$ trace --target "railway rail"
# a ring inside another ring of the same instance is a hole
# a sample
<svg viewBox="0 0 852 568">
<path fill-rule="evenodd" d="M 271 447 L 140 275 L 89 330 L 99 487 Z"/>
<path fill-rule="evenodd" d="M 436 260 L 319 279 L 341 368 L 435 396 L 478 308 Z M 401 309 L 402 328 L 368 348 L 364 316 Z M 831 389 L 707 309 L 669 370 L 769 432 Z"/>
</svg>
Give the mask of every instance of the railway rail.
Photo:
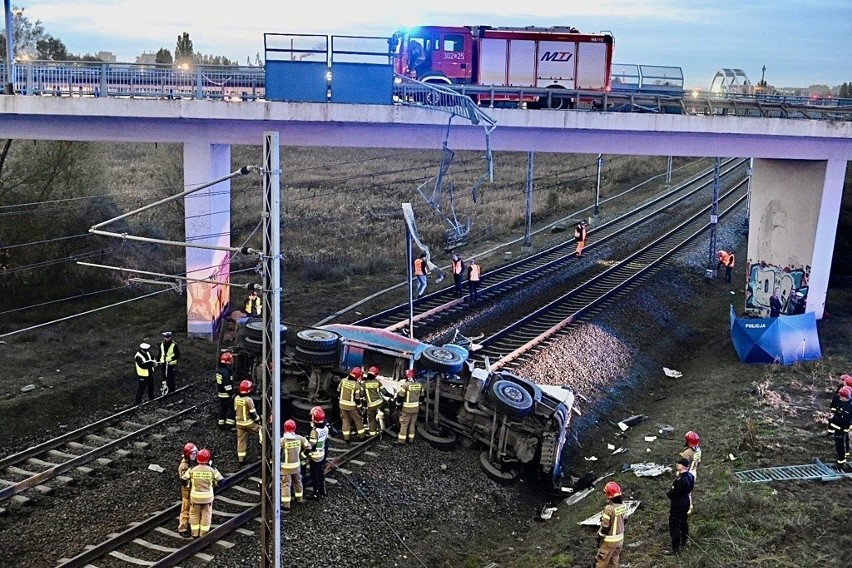
<svg viewBox="0 0 852 568">
<path fill-rule="evenodd" d="M 149 566 L 157 568 L 173 567 L 192 558 L 205 562 L 215 561 L 216 547 L 230 548 L 233 544 L 225 539 L 229 537 L 252 536 L 255 532 L 245 527 L 261 515 L 261 487 L 262 481 L 259 477 L 260 461 L 248 465 L 223 480 L 215 490 L 216 495 L 210 532 L 200 538 L 189 540 L 181 537 L 175 529 L 181 506 L 179 502 L 140 521 L 132 523 L 126 530 L 110 536 L 99 544 L 88 546 L 85 551 L 72 558 L 61 558 L 56 568 L 86 568 L 108 562 L 110 566 Z M 336 449 L 345 444 L 340 440 L 332 439 L 335 444 L 330 450 L 338 454 L 326 463 L 327 484 L 340 482 L 334 475 L 346 474 L 345 464 L 358 464 L 356 458 L 365 454 L 380 441 L 381 436 L 376 436 L 345 449 Z M 385 435 L 396 436 L 386 430 Z"/>
<path fill-rule="evenodd" d="M 553 273 L 575 259 L 572 239 L 483 274 L 488 285 L 478 292 L 482 300 L 492 300 Z M 590 229 L 589 234 L 595 237 L 585 250 L 591 251 L 683 203 L 699 194 L 713 183 L 713 173 L 711 169 L 660 195 L 640 206 Z M 453 285 L 425 295 L 415 303 L 414 310 L 415 315 L 414 322 L 422 334 L 463 310 L 465 300 L 454 296 Z M 408 325 L 409 304 L 403 303 L 358 320 L 353 323 L 396 331 Z M 747 160 L 729 159 L 724 162 L 722 176 L 731 176 L 742 170 Z"/>
<path fill-rule="evenodd" d="M 160 428 L 187 418 L 198 408 L 193 405 L 180 410 L 158 407 L 153 416 L 142 411 L 159 402 L 150 402 L 130 408 L 7 457 L 0 459 L 0 503 L 14 499 L 24 502 L 28 499 L 20 494 L 31 488 L 48 495 L 53 489 L 45 483 L 70 483 L 72 478 L 62 475 L 74 470 L 87 475 L 93 471 L 85 465 L 94 462 L 101 466 L 107 466 L 111 460 L 105 457 L 110 454 L 125 456 L 131 452 L 124 448 L 127 444 Z M 191 387 L 187 385 L 175 390 L 170 397 Z"/>
</svg>

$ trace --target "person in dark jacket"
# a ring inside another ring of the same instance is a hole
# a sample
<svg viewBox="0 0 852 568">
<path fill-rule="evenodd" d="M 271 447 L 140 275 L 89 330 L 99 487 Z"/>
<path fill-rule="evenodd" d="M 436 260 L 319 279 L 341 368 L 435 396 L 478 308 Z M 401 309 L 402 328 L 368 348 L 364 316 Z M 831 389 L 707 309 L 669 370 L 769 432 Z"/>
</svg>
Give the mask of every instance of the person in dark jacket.
<svg viewBox="0 0 852 568">
<path fill-rule="evenodd" d="M 134 357 L 135 370 L 138 381 L 134 404 L 138 406 L 142 403 L 143 396 L 146 390 L 148 394 L 148 400 L 151 401 L 155 398 L 154 390 L 153 375 L 154 369 L 157 365 L 157 361 L 153 358 L 150 352 L 151 347 L 149 343 L 143 342 L 140 346 Z"/>
<path fill-rule="evenodd" d="M 682 457 L 676 462 L 677 476 L 670 489 L 666 494 L 670 500 L 669 527 L 672 545 L 671 549 L 665 550 L 663 555 L 674 555 L 679 554 L 680 550 L 688 541 L 688 513 L 690 506 L 690 495 L 694 486 L 694 477 L 689 470 L 691 465 L 688 459 Z"/>
<path fill-rule="evenodd" d="M 782 307 L 782 303 L 780 299 L 778 290 L 775 288 L 769 302 L 770 307 L 770 311 L 769 318 L 776 318 L 780 316 Z"/>
<path fill-rule="evenodd" d="M 832 433 L 835 444 L 837 469 L 847 473 L 852 471 L 848 462 L 850 455 L 850 450 L 849 433 L 852 428 L 852 397 L 852 387 L 844 386 L 838 391 L 839 401 L 829 421 L 829 429 Z"/>
</svg>

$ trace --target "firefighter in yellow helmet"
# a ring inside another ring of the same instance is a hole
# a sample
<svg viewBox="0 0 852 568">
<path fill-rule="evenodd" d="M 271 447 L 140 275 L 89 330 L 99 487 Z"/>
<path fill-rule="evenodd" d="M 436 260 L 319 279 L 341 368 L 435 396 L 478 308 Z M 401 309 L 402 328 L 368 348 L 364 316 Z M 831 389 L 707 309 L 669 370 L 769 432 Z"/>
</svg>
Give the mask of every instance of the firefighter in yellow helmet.
<svg viewBox="0 0 852 568">
<path fill-rule="evenodd" d="M 254 402 L 250 395 L 253 385 L 251 381 L 247 380 L 242 380 L 239 386 L 239 393 L 234 399 L 234 406 L 237 435 L 237 445 L 238 463 L 243 464 L 247 454 L 247 440 L 250 432 L 257 433 L 262 443 L 262 431 L 260 428 L 260 418 L 255 408 Z"/>
<path fill-rule="evenodd" d="M 294 497 L 298 503 L 303 503 L 303 487 L 301 471 L 301 463 L 302 457 L 311 451 L 311 445 L 306 438 L 296 433 L 296 423 L 292 420 L 287 420 L 284 425 L 284 433 L 281 439 L 281 448 L 282 452 L 281 463 L 282 486 L 281 491 L 281 503 L 283 512 L 290 512 L 291 502 Z M 291 484 L 293 488 L 291 495 Z"/>
<path fill-rule="evenodd" d="M 625 519 L 627 508 L 622 499 L 622 490 L 616 482 L 610 482 L 605 485 L 603 491 L 608 501 L 601 514 L 600 526 L 597 537 L 599 547 L 595 560 L 595 568 L 617 568 L 624 538 Z"/>
<path fill-rule="evenodd" d="M 363 396 L 363 386 L 361 382 L 363 374 L 361 367 L 354 367 L 350 372 L 348 376 L 339 383 L 338 388 L 339 398 L 338 402 L 342 423 L 342 434 L 344 439 L 348 444 L 352 435 L 353 428 L 359 441 L 364 440 L 366 436 L 366 429 L 360 414 L 358 411 L 357 406 Z"/>
<path fill-rule="evenodd" d="M 209 449 L 203 449 L 197 452 L 197 464 L 183 474 L 182 479 L 190 483 L 190 500 L 191 504 L 189 521 L 192 538 L 199 538 L 209 532 L 212 521 L 212 514 L 214 498 L 214 488 L 224 479 L 220 472 L 212 466 L 211 461 L 212 457 Z"/>
<path fill-rule="evenodd" d="M 406 380 L 399 388 L 396 395 L 398 401 L 402 403 L 402 408 L 400 414 L 400 426 L 398 436 L 397 444 L 413 443 L 415 436 L 415 432 L 419 407 L 420 398 L 422 393 L 422 385 L 414 380 L 416 373 L 414 369 L 408 369 L 405 373 Z"/>
</svg>

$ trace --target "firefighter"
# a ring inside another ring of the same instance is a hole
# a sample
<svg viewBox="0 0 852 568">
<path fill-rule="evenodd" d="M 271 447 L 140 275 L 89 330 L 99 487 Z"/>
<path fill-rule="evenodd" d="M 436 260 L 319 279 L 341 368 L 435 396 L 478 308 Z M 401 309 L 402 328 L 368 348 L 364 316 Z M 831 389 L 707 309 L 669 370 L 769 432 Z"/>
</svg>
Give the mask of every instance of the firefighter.
<svg viewBox="0 0 852 568">
<path fill-rule="evenodd" d="M 282 511 L 286 513 L 290 511 L 293 496 L 299 504 L 303 502 L 303 490 L 301 470 L 301 459 L 303 455 L 311 451 L 311 446 L 306 438 L 296 433 L 296 422 L 288 419 L 284 424 L 284 434 L 281 440 L 282 455 L 281 460 L 281 472 L 282 478 L 281 499 Z M 294 489 L 291 496 L 291 483 Z"/>
<path fill-rule="evenodd" d="M 686 447 L 680 452 L 678 457 L 687 459 L 690 463 L 690 472 L 693 476 L 693 481 L 697 480 L 697 470 L 701 461 L 702 453 L 699 445 L 700 439 L 699 435 L 693 431 L 688 431 L 685 435 L 685 443 Z M 690 498 L 689 513 L 693 512 L 693 506 L 692 493 L 690 493 Z"/>
<path fill-rule="evenodd" d="M 147 389 L 148 400 L 151 401 L 155 398 L 154 394 L 153 371 L 157 364 L 157 361 L 152 356 L 150 352 L 151 345 L 144 342 L 139 344 L 139 348 L 134 357 L 136 375 L 138 380 L 137 389 L 135 397 L 135 405 L 140 405 L 142 402 L 143 394 Z"/>
<path fill-rule="evenodd" d="M 357 406 L 362 397 L 362 386 L 361 381 L 363 374 L 361 367 L 354 367 L 346 378 L 341 381 L 338 386 L 339 400 L 339 407 L 342 423 L 342 433 L 344 440 L 349 444 L 353 427 L 359 441 L 365 440 L 366 434 L 366 430 L 359 412 L 358 413 Z"/>
<path fill-rule="evenodd" d="M 462 284 L 463 286 L 464 272 L 465 266 L 464 262 L 459 255 L 455 254 L 452 257 L 452 270 L 453 274 L 455 295 L 460 298 L 463 293 Z"/>
<path fill-rule="evenodd" d="M 852 376 L 847 374 L 843 374 L 840 378 L 842 382 L 837 388 L 830 404 L 830 409 L 832 413 L 836 411 L 840 404 L 840 390 L 845 386 L 852 387 Z"/>
<path fill-rule="evenodd" d="M 735 256 L 733 252 L 729 252 L 721 249 L 718 253 L 718 257 L 719 261 L 717 265 L 717 270 L 724 265 L 725 269 L 725 278 L 727 283 L 732 283 L 732 270 L 735 265 Z"/>
<path fill-rule="evenodd" d="M 211 465 L 212 458 L 210 450 L 205 448 L 197 452 L 197 464 L 185 472 L 181 478 L 189 483 L 191 504 L 189 521 L 192 538 L 198 538 L 203 536 L 210 530 L 214 497 L 214 487 L 224 479 L 221 473 Z"/>
<path fill-rule="evenodd" d="M 308 438 L 311 447 L 309 456 L 310 458 L 310 472 L 313 490 L 313 498 L 318 499 L 323 499 L 326 497 L 325 474 L 327 442 L 329 435 L 329 427 L 325 421 L 325 413 L 321 406 L 314 406 L 311 410 L 311 431 Z"/>
<path fill-rule="evenodd" d="M 198 450 L 194 443 L 188 442 L 184 446 L 181 460 L 178 467 L 178 475 L 181 485 L 181 508 L 179 520 L 178 533 L 185 538 L 192 536 L 188 526 L 191 505 L 190 500 L 190 485 L 189 481 L 184 479 L 184 474 L 196 464 Z"/>
<path fill-rule="evenodd" d="M 363 385 L 364 395 L 366 403 L 368 430 L 368 435 L 371 437 L 378 435 L 384 428 L 384 415 L 383 413 L 384 399 L 381 394 L 382 384 L 378 379 L 379 370 L 376 366 L 371 366 L 368 371 L 366 380 Z"/>
<path fill-rule="evenodd" d="M 623 504 L 622 491 L 619 485 L 614 482 L 608 482 L 604 487 L 603 491 L 608 501 L 601 514 L 600 526 L 597 534 L 598 550 L 595 560 L 595 568 L 617 568 L 621 551 L 623 544 L 627 507 Z"/>
<path fill-rule="evenodd" d="M 576 249 L 575 253 L 577 257 L 581 257 L 587 241 L 588 235 L 588 228 L 586 220 L 581 220 L 575 228 L 574 237 L 576 244 Z"/>
<path fill-rule="evenodd" d="M 255 408 L 254 402 L 250 395 L 253 385 L 251 381 L 247 380 L 242 380 L 239 386 L 239 393 L 234 399 L 233 403 L 236 422 L 238 463 L 242 465 L 244 463 L 247 453 L 247 440 L 249 432 L 258 433 L 259 440 L 262 444 L 262 431 L 260 428 L 260 418 Z"/>
<path fill-rule="evenodd" d="M 234 394 L 232 375 L 233 356 L 231 352 L 226 351 L 221 354 L 215 378 L 216 379 L 218 400 L 219 404 L 217 425 L 221 429 L 235 429 L 234 404 Z"/>
<path fill-rule="evenodd" d="M 252 289 L 245 300 L 245 311 L 248 316 L 258 318 L 262 316 L 263 303 L 261 298 L 257 295 L 257 290 Z"/>
<path fill-rule="evenodd" d="M 664 551 L 663 555 L 676 555 L 688 540 L 688 513 L 690 505 L 690 495 L 694 485 L 694 479 L 689 470 L 691 463 L 685 458 L 679 458 L 676 464 L 677 476 L 670 489 L 666 494 L 670 501 L 669 526 L 672 548 Z"/>
<path fill-rule="evenodd" d="M 180 355 L 180 351 L 177 345 L 172 339 L 172 331 L 164 331 L 162 334 L 163 339 L 160 344 L 159 358 L 158 363 L 162 365 L 163 379 L 163 386 L 160 392 L 163 396 L 175 390 L 176 386 L 175 380 L 176 376 L 176 368 Z"/>
<path fill-rule="evenodd" d="M 829 420 L 829 429 L 833 436 L 836 453 L 836 461 L 838 469 L 844 472 L 852 472 L 852 468 L 848 462 L 850 455 L 850 450 L 849 433 L 852 427 L 852 387 L 844 385 L 838 392 L 839 398 L 839 403 L 833 412 L 832 416 Z"/>
<path fill-rule="evenodd" d="M 414 381 L 416 373 L 414 369 L 408 369 L 405 373 L 406 381 L 402 384 L 397 392 L 396 397 L 402 404 L 402 410 L 400 414 L 400 426 L 398 435 L 397 444 L 413 443 L 415 437 L 415 433 L 417 418 L 419 411 L 419 403 L 422 390 L 422 385 Z"/>
<path fill-rule="evenodd" d="M 470 303 L 475 303 L 478 299 L 478 291 L 481 279 L 481 267 L 473 258 L 468 268 L 468 284 L 470 299 Z"/>
</svg>

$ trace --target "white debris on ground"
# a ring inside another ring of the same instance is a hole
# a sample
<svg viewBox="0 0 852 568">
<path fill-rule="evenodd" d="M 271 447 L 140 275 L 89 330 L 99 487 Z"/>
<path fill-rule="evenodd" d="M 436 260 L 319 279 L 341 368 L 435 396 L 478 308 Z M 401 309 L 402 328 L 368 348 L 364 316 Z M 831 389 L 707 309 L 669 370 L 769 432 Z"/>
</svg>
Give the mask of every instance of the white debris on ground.
<svg viewBox="0 0 852 568">
<path fill-rule="evenodd" d="M 630 516 L 637 510 L 641 503 L 639 500 L 626 500 L 622 503 L 628 508 L 625 514 L 625 518 Z M 592 526 L 600 526 L 601 512 L 599 512 L 594 515 L 578 523 L 579 525 Z"/>
<path fill-rule="evenodd" d="M 637 477 L 656 477 L 665 473 L 673 471 L 670 466 L 651 462 L 645 462 L 643 463 L 639 463 L 631 464 L 630 469 L 634 472 Z"/>
<path fill-rule="evenodd" d="M 676 370 L 665 367 L 663 367 L 664 374 L 668 377 L 673 378 L 681 378 L 683 375 L 683 373 Z"/>
</svg>

